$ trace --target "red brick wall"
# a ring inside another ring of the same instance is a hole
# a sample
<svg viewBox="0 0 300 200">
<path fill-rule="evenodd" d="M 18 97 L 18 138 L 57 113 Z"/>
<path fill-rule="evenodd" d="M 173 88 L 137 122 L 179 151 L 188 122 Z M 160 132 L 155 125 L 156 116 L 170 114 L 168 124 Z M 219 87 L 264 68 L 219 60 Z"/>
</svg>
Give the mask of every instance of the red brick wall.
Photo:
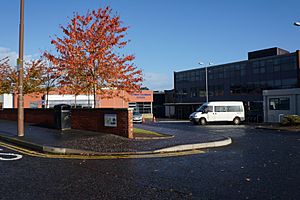
<svg viewBox="0 0 300 200">
<path fill-rule="evenodd" d="M 17 121 L 17 109 L 2 109 L 4 110 L 0 110 L 0 119 L 6 120 Z"/>
<path fill-rule="evenodd" d="M 26 123 L 33 123 L 37 125 L 53 128 L 55 127 L 54 114 L 54 110 L 52 109 L 24 109 L 24 118 Z"/>
<path fill-rule="evenodd" d="M 133 111 L 127 108 L 121 109 L 100 109 L 72 109 L 71 114 L 71 125 L 72 129 L 86 130 L 113 134 L 129 138 L 133 138 L 133 126 L 132 119 Z M 43 126 L 50 127 L 55 127 L 54 114 L 54 109 L 24 109 L 24 117 L 26 123 L 32 123 Z M 17 109 L 4 109 L 0 111 L 0 119 L 8 120 L 17 121 Z M 104 127 L 104 114 L 117 114 L 117 127 Z"/>
<path fill-rule="evenodd" d="M 72 117 L 71 126 L 73 129 L 86 130 L 92 131 L 109 133 L 129 138 L 133 138 L 133 135 L 132 110 L 127 109 L 109 109 L 101 108 L 99 109 L 73 109 L 72 112 Z M 105 127 L 104 124 L 104 114 L 116 114 L 117 116 L 117 127 Z"/>
<path fill-rule="evenodd" d="M 49 127 L 53 128 L 55 127 L 54 120 L 54 110 L 52 109 L 46 109 L 48 110 L 40 109 L 24 109 L 24 121 L 27 123 L 33 123 L 37 125 Z M 17 117 L 18 111 L 17 109 L 4 109 L 0 111 L 0 119 L 15 121 L 17 121 Z"/>
</svg>

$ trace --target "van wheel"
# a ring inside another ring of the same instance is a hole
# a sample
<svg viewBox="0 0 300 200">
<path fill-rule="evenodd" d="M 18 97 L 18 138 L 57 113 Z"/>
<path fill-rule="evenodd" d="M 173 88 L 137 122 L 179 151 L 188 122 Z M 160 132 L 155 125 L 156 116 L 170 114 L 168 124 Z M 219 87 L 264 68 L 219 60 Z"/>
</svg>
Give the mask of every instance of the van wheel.
<svg viewBox="0 0 300 200">
<path fill-rule="evenodd" d="M 240 119 L 241 118 L 238 117 L 234 118 L 233 122 L 235 125 L 239 125 L 240 123 Z"/>
<path fill-rule="evenodd" d="M 199 121 L 201 125 L 206 125 L 206 123 L 207 123 L 205 118 L 201 118 L 200 121 Z"/>
</svg>

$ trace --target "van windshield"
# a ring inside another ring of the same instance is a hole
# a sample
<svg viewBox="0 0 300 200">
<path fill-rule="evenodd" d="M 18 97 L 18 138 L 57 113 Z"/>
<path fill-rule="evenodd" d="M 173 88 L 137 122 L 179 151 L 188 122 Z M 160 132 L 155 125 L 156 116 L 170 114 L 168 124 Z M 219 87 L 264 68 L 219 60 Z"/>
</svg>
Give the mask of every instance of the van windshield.
<svg viewBox="0 0 300 200">
<path fill-rule="evenodd" d="M 204 110 L 209 106 L 205 105 L 200 106 L 196 111 L 199 112 L 204 112 Z"/>
</svg>

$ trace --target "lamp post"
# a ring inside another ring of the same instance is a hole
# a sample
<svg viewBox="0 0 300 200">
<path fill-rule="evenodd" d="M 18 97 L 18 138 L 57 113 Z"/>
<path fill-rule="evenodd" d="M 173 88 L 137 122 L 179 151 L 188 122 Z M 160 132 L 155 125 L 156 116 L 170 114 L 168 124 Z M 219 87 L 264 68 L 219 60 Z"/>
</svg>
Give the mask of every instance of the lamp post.
<svg viewBox="0 0 300 200">
<path fill-rule="evenodd" d="M 206 102 L 207 104 L 209 100 L 208 89 L 208 70 L 207 69 L 208 67 L 209 66 L 213 64 L 214 63 L 209 62 L 208 66 L 207 65 L 205 68 L 205 80 L 206 84 L 205 82 L 206 88 Z M 202 62 L 200 62 L 199 65 L 204 65 L 204 63 Z"/>
<path fill-rule="evenodd" d="M 18 69 L 19 73 L 18 90 L 18 130 L 17 132 L 19 137 L 25 136 L 24 135 L 24 109 L 23 102 L 24 104 L 23 91 L 23 66 L 24 60 L 23 62 L 23 57 L 24 51 L 23 53 L 24 47 L 24 0 L 20 0 L 20 16 L 19 35 L 19 57 L 17 61 Z"/>
<path fill-rule="evenodd" d="M 300 22 L 294 22 L 295 27 L 296 26 L 300 26 Z"/>
<path fill-rule="evenodd" d="M 205 67 L 205 71 L 206 79 L 205 77 L 206 83 L 206 103 L 208 103 L 208 79 L 207 66 Z"/>
</svg>

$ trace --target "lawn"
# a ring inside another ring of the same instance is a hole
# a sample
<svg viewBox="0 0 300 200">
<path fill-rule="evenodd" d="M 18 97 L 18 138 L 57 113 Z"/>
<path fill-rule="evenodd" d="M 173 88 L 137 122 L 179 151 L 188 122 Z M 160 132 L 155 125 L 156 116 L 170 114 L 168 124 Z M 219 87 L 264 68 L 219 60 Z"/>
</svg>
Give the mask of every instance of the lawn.
<svg viewBox="0 0 300 200">
<path fill-rule="evenodd" d="M 134 134 L 137 135 L 146 135 L 158 137 L 162 137 L 165 136 L 159 133 L 143 129 L 138 128 L 134 128 L 133 131 Z"/>
</svg>

